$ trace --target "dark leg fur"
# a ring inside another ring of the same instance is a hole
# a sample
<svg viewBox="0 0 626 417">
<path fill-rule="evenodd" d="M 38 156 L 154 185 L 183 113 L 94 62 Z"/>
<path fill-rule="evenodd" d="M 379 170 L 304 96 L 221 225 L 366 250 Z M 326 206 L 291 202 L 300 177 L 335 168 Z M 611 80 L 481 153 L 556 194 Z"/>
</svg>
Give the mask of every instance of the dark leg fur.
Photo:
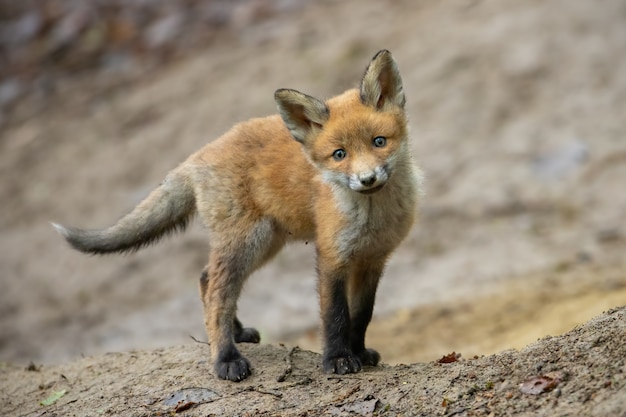
<svg viewBox="0 0 626 417">
<path fill-rule="evenodd" d="M 372 366 L 376 366 L 380 360 L 380 355 L 376 350 L 365 348 L 365 336 L 367 328 L 371 320 L 373 311 L 377 286 L 383 269 L 382 266 L 379 268 L 368 269 L 364 271 L 359 271 L 351 277 L 349 298 L 350 304 L 351 327 L 350 338 L 350 343 L 352 351 L 358 356 L 363 365 Z"/>
<path fill-rule="evenodd" d="M 364 342 L 366 329 L 371 319 L 372 309 L 368 311 L 362 311 L 352 320 L 351 339 L 351 346 L 352 350 L 360 359 L 363 365 L 368 366 L 377 366 L 380 360 L 380 354 L 376 351 L 374 349 L 366 348 Z"/>
<path fill-rule="evenodd" d="M 341 374 L 355 373 L 361 371 L 361 361 L 357 356 L 353 354 L 350 345 L 350 334 L 351 322 L 348 307 L 345 285 L 345 279 L 333 277 L 331 282 L 324 282 L 330 279 L 322 276 L 320 279 L 320 291 L 322 306 L 322 318 L 324 330 L 325 346 L 323 360 L 323 367 L 326 372 Z"/>
</svg>

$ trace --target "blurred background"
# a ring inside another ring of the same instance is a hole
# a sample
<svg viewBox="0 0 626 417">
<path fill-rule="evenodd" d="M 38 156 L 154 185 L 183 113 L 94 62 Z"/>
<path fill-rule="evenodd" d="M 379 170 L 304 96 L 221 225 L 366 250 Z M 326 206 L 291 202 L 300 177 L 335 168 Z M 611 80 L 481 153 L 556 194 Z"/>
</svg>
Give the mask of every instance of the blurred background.
<svg viewBox="0 0 626 417">
<path fill-rule="evenodd" d="M 389 363 L 429 361 L 455 350 L 467 357 L 522 347 L 542 336 L 562 333 L 607 309 L 626 302 L 626 2 L 606 0 L 601 4 L 582 0 L 417 0 L 358 1 L 354 0 L 93 0 L 0 0 L 0 349 L 0 361 L 50 363 L 102 352 L 170 346 L 205 338 L 197 281 L 207 258 L 208 242 L 198 220 L 183 234 L 129 256 L 90 257 L 72 251 L 53 230 L 48 221 L 89 228 L 107 227 L 137 204 L 177 163 L 239 121 L 274 113 L 273 90 L 287 86 L 324 99 L 357 85 L 369 60 L 382 47 L 391 50 L 399 64 L 408 101 L 414 158 L 426 173 L 426 195 L 421 204 L 420 222 L 390 261 L 379 291 L 369 342 Z M 241 321 L 259 329 L 265 342 L 284 342 L 319 351 L 318 313 L 313 245 L 293 244 L 249 280 L 239 305 Z"/>
</svg>

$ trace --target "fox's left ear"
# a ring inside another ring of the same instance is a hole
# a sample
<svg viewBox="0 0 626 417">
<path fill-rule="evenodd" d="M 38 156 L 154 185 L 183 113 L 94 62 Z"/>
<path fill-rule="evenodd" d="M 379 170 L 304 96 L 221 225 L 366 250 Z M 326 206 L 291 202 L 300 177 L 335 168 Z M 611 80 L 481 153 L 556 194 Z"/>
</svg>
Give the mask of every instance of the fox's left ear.
<svg viewBox="0 0 626 417">
<path fill-rule="evenodd" d="M 389 106 L 397 106 L 404 109 L 405 99 L 401 77 L 396 63 L 391 54 L 388 50 L 380 50 L 373 58 L 366 70 L 361 82 L 360 89 L 360 98 L 363 104 L 373 107 L 379 110 L 381 110 Z"/>
</svg>

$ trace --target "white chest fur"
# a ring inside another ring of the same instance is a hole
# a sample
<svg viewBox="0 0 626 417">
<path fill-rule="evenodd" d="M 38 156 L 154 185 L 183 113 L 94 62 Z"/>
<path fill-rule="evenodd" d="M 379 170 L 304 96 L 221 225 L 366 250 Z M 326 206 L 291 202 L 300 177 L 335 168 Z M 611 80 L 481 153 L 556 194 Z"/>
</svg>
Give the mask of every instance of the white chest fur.
<svg viewBox="0 0 626 417">
<path fill-rule="evenodd" d="M 421 182 L 421 175 L 418 169 L 409 164 L 407 172 L 395 172 L 397 178 L 389 181 L 381 191 L 371 195 L 364 195 L 342 187 L 334 186 L 333 191 L 338 208 L 348 218 L 344 228 L 338 231 L 336 243 L 340 252 L 345 256 L 385 256 L 397 246 L 407 234 L 414 220 Z"/>
</svg>

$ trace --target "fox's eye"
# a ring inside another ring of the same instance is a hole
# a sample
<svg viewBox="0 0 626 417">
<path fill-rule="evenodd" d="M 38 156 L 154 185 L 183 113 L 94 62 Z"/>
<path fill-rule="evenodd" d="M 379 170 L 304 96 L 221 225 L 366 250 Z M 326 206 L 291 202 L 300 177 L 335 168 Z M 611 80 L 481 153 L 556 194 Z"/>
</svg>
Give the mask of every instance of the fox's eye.
<svg viewBox="0 0 626 417">
<path fill-rule="evenodd" d="M 346 151 L 343 149 L 338 149 L 334 151 L 332 155 L 333 157 L 336 161 L 340 161 L 344 159 L 346 156 Z"/>
<path fill-rule="evenodd" d="M 382 136 L 378 136 L 373 139 L 373 143 L 375 147 L 384 147 L 386 144 L 386 138 Z"/>
</svg>

